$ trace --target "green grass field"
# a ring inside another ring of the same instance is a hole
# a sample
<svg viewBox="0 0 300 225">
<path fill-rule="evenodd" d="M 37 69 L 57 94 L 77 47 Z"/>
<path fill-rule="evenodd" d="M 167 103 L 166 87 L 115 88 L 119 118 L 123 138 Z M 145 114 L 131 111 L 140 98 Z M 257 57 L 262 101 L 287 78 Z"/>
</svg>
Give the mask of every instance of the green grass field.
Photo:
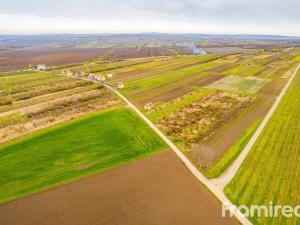
<svg viewBox="0 0 300 225">
<path fill-rule="evenodd" d="M 264 205 L 268 206 L 271 201 L 275 205 L 288 205 L 295 206 L 299 204 L 300 198 L 299 190 L 300 180 L 300 96 L 299 88 L 300 82 L 300 73 L 298 73 L 283 99 L 257 141 L 236 175 L 232 181 L 225 189 L 226 195 L 237 205 Z M 281 213 L 278 217 L 260 217 L 250 218 L 254 224 L 265 225 L 300 224 L 300 220 L 293 216 L 289 218 L 283 217 Z"/>
<path fill-rule="evenodd" d="M 0 202 L 5 202 L 11 200 L 58 185 L 65 182 L 126 163 L 164 149 L 167 147 L 147 125 L 132 112 L 127 109 L 115 109 L 99 113 L 88 116 L 44 130 L 0 146 Z"/>
</svg>

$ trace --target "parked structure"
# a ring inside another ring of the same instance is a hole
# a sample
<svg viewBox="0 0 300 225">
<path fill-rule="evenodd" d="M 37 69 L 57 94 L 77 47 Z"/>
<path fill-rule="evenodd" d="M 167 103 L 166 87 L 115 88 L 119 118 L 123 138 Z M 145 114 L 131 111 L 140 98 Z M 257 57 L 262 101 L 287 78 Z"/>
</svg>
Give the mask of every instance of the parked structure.
<svg viewBox="0 0 300 225">
<path fill-rule="evenodd" d="M 46 69 L 46 65 L 44 64 L 40 64 L 36 65 L 36 70 L 41 71 L 45 71 Z"/>
<path fill-rule="evenodd" d="M 101 81 L 99 82 L 103 82 L 107 79 L 103 76 L 98 76 L 91 73 L 90 73 L 87 78 L 87 79 L 92 80 Z"/>
<path fill-rule="evenodd" d="M 120 89 L 124 88 L 125 85 L 123 83 L 119 82 L 117 82 L 116 86 L 119 90 Z"/>
<path fill-rule="evenodd" d="M 144 104 L 144 108 L 145 110 L 149 110 L 153 109 L 154 105 L 153 102 L 151 102 L 147 103 L 145 106 Z"/>
<path fill-rule="evenodd" d="M 90 80 L 94 80 L 94 75 L 91 73 L 90 73 L 87 78 Z"/>
<path fill-rule="evenodd" d="M 94 76 L 95 78 L 95 80 L 103 82 L 107 79 L 103 76 Z"/>
<path fill-rule="evenodd" d="M 69 76 L 73 76 L 73 72 L 69 69 L 66 70 L 66 75 Z"/>
</svg>

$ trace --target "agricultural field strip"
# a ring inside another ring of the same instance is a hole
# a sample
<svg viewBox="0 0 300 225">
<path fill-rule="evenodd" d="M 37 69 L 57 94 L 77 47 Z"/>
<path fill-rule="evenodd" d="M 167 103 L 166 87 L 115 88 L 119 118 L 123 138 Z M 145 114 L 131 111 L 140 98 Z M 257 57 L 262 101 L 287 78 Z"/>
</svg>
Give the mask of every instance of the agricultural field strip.
<svg viewBox="0 0 300 225">
<path fill-rule="evenodd" d="M 63 91 L 63 93 L 57 92 L 62 95 L 55 95 L 54 98 L 46 98 L 48 99 L 42 98 L 42 100 L 41 101 L 37 101 L 33 103 L 35 104 L 26 104 L 26 106 L 19 108 L 3 112 L 0 111 L 0 117 L 6 116 L 11 114 L 18 113 L 18 112 L 22 113 L 30 109 L 34 108 L 48 105 L 48 106 L 55 103 L 60 102 L 64 100 L 68 100 L 72 101 L 73 100 L 69 98 L 76 98 L 80 99 L 80 97 L 84 98 L 85 96 L 86 95 L 90 93 L 94 93 L 98 90 L 94 89 L 83 91 L 79 91 L 83 89 L 78 89 L 79 92 L 71 93 L 70 94 L 67 92 Z M 49 97 L 49 95 L 45 96 L 42 97 Z M 24 100 L 24 101 L 28 102 L 25 100 Z"/>
<path fill-rule="evenodd" d="M 2 89 L 8 91 L 11 95 L 20 93 L 21 92 L 26 92 L 33 91 L 37 89 L 44 89 L 48 87 L 49 89 L 54 87 L 55 86 L 60 86 L 75 83 L 79 83 L 74 81 L 66 78 L 62 78 L 58 76 L 53 76 L 53 74 L 51 74 L 49 78 L 49 76 L 41 77 L 43 78 L 37 77 L 32 77 L 30 81 L 27 81 L 27 77 L 22 80 L 16 81 L 10 80 L 5 82 L 4 80 L 0 78 L 1 86 Z"/>
<path fill-rule="evenodd" d="M 243 63 L 238 66 L 232 68 L 225 71 L 223 75 L 228 75 L 247 76 L 255 76 L 261 73 L 263 73 L 265 67 L 269 65 L 275 61 L 272 60 L 280 61 L 283 54 L 282 52 L 278 52 L 280 53 L 275 53 L 269 56 L 264 58 L 259 55 L 255 55 L 250 58 L 243 59 Z M 280 57 L 280 59 L 275 60 L 277 59 L 276 58 Z"/>
<path fill-rule="evenodd" d="M 207 74 L 199 72 L 188 76 L 179 78 L 171 81 L 160 86 L 157 86 L 135 94 L 130 95 L 128 96 L 132 98 L 137 97 L 146 96 L 154 94 L 158 95 L 159 94 L 161 89 L 165 92 L 170 89 L 173 89 L 177 87 L 182 86 L 182 84 L 192 83 L 198 80 L 199 79 L 209 76 L 209 74 Z"/>
<path fill-rule="evenodd" d="M 144 91 L 153 88 L 161 86 L 177 80 L 183 79 L 190 76 L 197 75 L 209 68 L 216 66 L 214 62 L 212 60 L 211 62 L 205 63 L 198 65 L 190 67 L 175 71 L 176 72 L 170 71 L 165 73 L 161 73 L 156 76 L 152 77 L 145 77 L 147 78 L 137 80 L 127 83 L 125 89 L 121 92 L 128 94 L 126 95 L 132 96 L 141 92 L 141 90 Z"/>
<path fill-rule="evenodd" d="M 51 82 L 45 83 L 37 83 L 39 84 L 32 83 L 32 86 L 28 86 L 17 85 L 12 88 L 9 86 L 3 89 L 7 89 L 10 93 L 1 97 L 2 101 L 6 98 L 10 98 L 13 102 L 29 99 L 47 94 L 55 93 L 56 92 L 63 91 L 76 88 L 79 87 L 87 86 L 90 84 L 87 82 L 79 81 L 75 81 L 69 78 L 64 80 L 59 79 L 59 77 L 55 79 L 54 78 Z"/>
<path fill-rule="evenodd" d="M 52 73 L 46 72 L 43 73 L 35 72 L 33 73 L 21 74 L 24 76 L 16 75 L 5 77 L 0 77 L 1 83 L 4 84 L 10 84 L 17 85 L 15 84 L 23 85 L 28 83 L 28 86 L 31 86 L 33 82 L 33 84 L 46 83 L 48 82 L 56 79 L 57 80 L 61 79 L 62 80 L 68 80 L 62 77 L 54 77 Z"/>
<path fill-rule="evenodd" d="M 299 63 L 296 69 L 283 89 L 270 110 L 256 131 L 247 144 L 239 156 L 233 163 L 225 172 L 225 173 L 218 178 L 214 179 L 212 179 L 212 183 L 221 190 L 225 190 L 224 189 L 234 177 L 250 151 L 261 133 L 268 122 L 277 108 L 284 95 L 297 74 L 298 71 L 300 67 Z"/>
<path fill-rule="evenodd" d="M 128 66 L 134 66 L 144 64 L 152 61 L 150 60 L 146 60 L 144 61 L 131 63 L 118 65 L 111 65 L 111 67 L 109 67 L 101 69 L 95 69 L 93 70 L 92 68 L 91 72 L 95 73 L 100 72 L 102 72 L 114 69 L 122 68 Z"/>
<path fill-rule="evenodd" d="M 220 56 L 200 57 L 183 56 L 179 56 L 177 57 L 170 57 L 163 60 L 158 60 L 156 59 L 142 66 L 126 67 L 126 69 L 131 69 L 135 71 L 139 71 L 140 69 L 143 76 L 139 79 L 141 80 L 146 79 L 149 77 L 160 76 L 164 72 L 170 72 L 170 70 L 174 70 L 177 69 L 177 71 L 180 64 L 181 69 L 183 69 L 189 67 L 197 65 L 195 64 L 206 63 L 226 56 Z M 118 73 L 116 75 L 118 79 L 119 78 Z M 135 78 L 134 78 L 134 80 L 139 80 Z"/>
<path fill-rule="evenodd" d="M 204 97 L 215 92 L 216 91 L 212 89 L 198 88 L 188 94 L 184 95 L 180 97 L 180 101 L 178 101 L 178 98 L 167 102 L 164 102 L 156 103 L 153 108 L 155 110 L 147 114 L 147 110 L 141 111 L 144 112 L 148 116 L 155 125 L 159 120 L 160 120 L 164 118 L 167 115 L 179 109 L 186 107 L 196 101 L 198 101 Z"/>
<path fill-rule="evenodd" d="M 164 71 L 166 72 L 160 71 L 152 76 L 144 76 L 140 78 L 135 79 L 131 82 L 126 82 L 126 88 L 121 92 L 129 94 L 129 96 L 133 97 L 136 95 L 143 94 L 143 90 L 141 93 L 139 90 L 129 90 L 131 86 L 148 86 L 145 84 L 155 82 L 156 78 L 158 79 L 162 77 L 167 76 L 169 71 Z M 220 61 L 220 58 L 213 58 L 209 60 L 207 60 L 201 65 L 197 65 L 197 63 L 192 63 L 189 67 L 185 68 L 181 68 L 182 71 L 185 71 L 187 69 L 191 68 L 191 69 L 196 66 L 205 67 L 203 68 L 199 68 L 200 72 L 203 73 L 212 69 L 210 68 L 216 68 L 223 65 L 223 66 L 227 64 L 225 64 Z M 187 78 L 186 79 L 193 75 L 188 75 L 190 76 L 186 76 L 175 79 L 174 82 Z M 143 87 L 144 91 L 152 91 L 151 88 Z M 215 63 L 215 65 L 209 65 L 210 61 Z M 156 86 L 158 85 L 154 85 L 153 89 L 160 88 Z M 148 75 L 147 72 L 143 71 L 142 73 L 146 73 L 143 75 Z M 181 70 L 180 69 L 176 71 L 177 73 Z M 225 57 L 226 58 L 228 56 L 223 56 L 223 58 Z M 205 64 L 207 64 L 207 69 L 205 65 Z M 195 76 L 198 74 L 194 74 Z M 163 82 L 159 82 L 160 84 Z M 171 77 L 169 80 L 172 79 Z M 222 74 L 224 73 L 219 73 Z"/>
<path fill-rule="evenodd" d="M 217 56 L 211 57 L 213 56 L 203 58 L 198 56 L 198 58 L 194 56 L 193 57 L 189 56 L 180 56 L 176 57 L 169 57 L 162 60 L 158 59 L 152 59 L 154 60 L 143 65 L 131 66 L 125 67 L 120 70 L 113 70 L 110 72 L 116 73 L 116 78 L 120 80 L 124 79 L 123 78 L 120 74 L 119 76 L 118 73 L 127 71 L 134 71 L 139 72 L 139 76 L 135 76 L 132 80 L 131 76 L 127 79 L 122 81 L 126 81 L 126 82 L 134 80 L 133 81 L 146 79 L 150 77 L 161 76 L 161 74 L 174 70 L 180 65 L 181 69 L 184 69 L 184 67 L 190 67 L 195 65 L 196 64 L 205 63 L 209 61 L 213 60 L 217 58 Z"/>
<path fill-rule="evenodd" d="M 44 190 L 62 183 L 106 169 L 111 168 L 153 153 L 166 149 L 166 144 L 131 110 L 122 107 L 120 108 L 114 108 L 88 115 L 84 117 L 38 132 L 32 134 L 17 140 L 1 145 L 0 169 L 3 176 L 0 177 L 0 203 L 39 191 Z M 122 141 L 122 145 L 114 140 Z M 87 129 L 83 136 L 82 130 Z M 45 149 L 45 142 L 48 142 Z M 32 164 L 33 159 L 36 163 Z M 110 91 L 103 88 L 109 93 Z"/>
<path fill-rule="evenodd" d="M 12 105 L 4 106 L 0 107 L 0 117 L 3 113 L 7 113 L 7 111 L 14 110 L 21 108 L 26 107 L 30 105 L 41 103 L 43 102 L 52 100 L 60 97 L 69 96 L 75 94 L 84 92 L 96 89 L 97 86 L 91 85 L 90 86 L 76 87 L 71 89 L 60 91 L 53 93 L 49 93 L 44 95 L 36 96 L 32 98 L 18 101 L 14 102 L 13 103 Z"/>
<path fill-rule="evenodd" d="M 298 73 L 285 95 L 276 111 L 266 126 L 234 178 L 226 187 L 224 193 L 237 205 L 267 205 L 271 202 L 275 205 L 289 205 L 295 208 L 299 203 L 300 198 L 299 191 L 300 172 L 299 161 L 300 134 L 299 105 L 299 91 L 300 77 Z M 289 224 L 294 225 L 299 224 L 299 217 L 296 216 L 286 217 L 280 213 L 278 217 L 260 217 L 257 215 L 251 219 L 254 224 L 261 225 L 267 225 L 271 224 L 275 225 Z"/>
<path fill-rule="evenodd" d="M 28 99 L 13 101 L 11 105 L 5 105 L 0 107 L 0 112 L 9 111 L 7 110 L 13 109 L 24 106 L 28 106 L 28 104 L 32 104 L 41 102 L 57 98 L 58 97 L 67 96 L 78 93 L 87 91 L 94 90 L 98 88 L 98 86 L 92 83 L 91 84 L 83 86 L 80 86 L 70 87 L 70 89 L 63 90 L 59 90 L 56 92 L 51 92 L 35 96 L 32 97 Z"/>
<path fill-rule="evenodd" d="M 134 70 L 141 70 L 141 72 L 143 72 L 142 70 L 149 69 L 147 70 L 152 70 L 152 68 L 158 68 L 161 66 L 172 66 L 172 63 L 183 63 L 184 61 L 188 61 L 195 60 L 195 57 L 191 57 L 181 56 L 175 58 L 173 57 L 168 56 L 166 57 L 159 57 L 151 58 L 151 60 L 148 59 L 142 63 L 135 64 L 129 63 L 127 62 L 133 61 L 135 60 L 129 60 L 119 61 L 118 63 L 122 65 L 123 66 L 117 66 L 116 68 L 116 65 L 112 66 L 111 64 L 115 64 L 117 62 L 103 62 L 99 64 L 100 63 L 91 62 L 87 64 L 82 64 L 75 67 L 68 67 L 69 69 L 74 70 L 80 71 L 81 68 L 85 65 L 86 65 L 90 68 L 103 65 L 106 66 L 103 70 L 103 72 L 110 70 L 109 71 L 110 73 L 114 73 L 118 78 L 118 73 L 126 72 Z M 102 71 L 96 71 L 95 70 L 96 74 L 98 74 Z M 111 69 L 107 69 L 107 63 L 109 67 Z M 94 72 L 93 69 L 89 72 Z M 160 68 L 161 71 L 164 68 Z M 166 63 L 169 62 L 171 63 Z"/>
<path fill-rule="evenodd" d="M 226 204 L 230 203 L 228 207 L 233 206 L 229 199 L 225 196 L 223 192 L 220 190 L 208 179 L 195 167 L 177 147 L 177 146 L 166 137 L 148 118 L 134 105 L 123 95 L 115 89 L 108 85 L 104 84 L 104 86 L 111 90 L 127 103 L 129 107 L 133 109 L 149 126 L 151 128 L 155 131 L 174 152 L 181 160 L 185 165 L 190 172 L 203 184 L 224 204 Z M 238 220 L 244 225 L 250 225 L 252 224 L 247 218 L 240 214 L 236 212 L 232 212 Z"/>
<path fill-rule="evenodd" d="M 229 75 L 229 76 L 222 77 L 224 78 L 218 80 L 213 83 L 209 84 L 207 87 L 216 89 L 221 90 L 237 92 L 254 93 L 256 92 L 261 88 L 268 82 L 271 80 L 264 78 L 257 78 L 252 76 L 248 77 L 233 76 Z"/>
</svg>

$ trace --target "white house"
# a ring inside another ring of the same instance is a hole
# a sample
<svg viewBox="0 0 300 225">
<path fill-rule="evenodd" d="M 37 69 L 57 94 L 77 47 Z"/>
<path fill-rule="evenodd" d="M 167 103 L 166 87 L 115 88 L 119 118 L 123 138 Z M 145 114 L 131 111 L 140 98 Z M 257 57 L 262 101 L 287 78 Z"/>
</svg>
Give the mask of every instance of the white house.
<svg viewBox="0 0 300 225">
<path fill-rule="evenodd" d="M 113 74 L 108 74 L 107 76 L 108 78 L 112 78 L 113 76 Z"/>
<path fill-rule="evenodd" d="M 69 76 L 73 76 L 73 72 L 69 69 L 66 70 L 66 75 Z"/>
<path fill-rule="evenodd" d="M 38 64 L 37 66 L 36 64 L 36 69 L 39 71 L 45 71 L 46 69 L 46 65 L 44 64 Z"/>
<path fill-rule="evenodd" d="M 145 106 L 144 104 L 144 109 L 147 110 L 151 110 L 154 106 L 153 102 L 151 102 L 147 103 Z"/>
<path fill-rule="evenodd" d="M 95 76 L 95 78 L 97 81 L 101 81 L 102 82 L 106 80 L 104 76 Z"/>
<path fill-rule="evenodd" d="M 94 76 L 91 72 L 88 76 L 88 79 L 93 80 L 94 78 Z"/>
</svg>

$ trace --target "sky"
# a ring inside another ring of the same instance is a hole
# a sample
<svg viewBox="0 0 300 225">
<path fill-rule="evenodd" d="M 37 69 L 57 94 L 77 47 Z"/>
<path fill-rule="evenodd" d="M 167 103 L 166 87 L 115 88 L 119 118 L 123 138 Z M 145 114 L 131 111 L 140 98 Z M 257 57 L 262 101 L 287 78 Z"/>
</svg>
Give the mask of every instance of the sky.
<svg viewBox="0 0 300 225">
<path fill-rule="evenodd" d="M 300 36 L 300 0 L 170 0 L 58 0 L 0 0 L 0 34 L 39 34 L 62 33 L 131 33 L 152 32 L 175 33 L 197 33 L 220 34 L 268 34 Z"/>
</svg>

